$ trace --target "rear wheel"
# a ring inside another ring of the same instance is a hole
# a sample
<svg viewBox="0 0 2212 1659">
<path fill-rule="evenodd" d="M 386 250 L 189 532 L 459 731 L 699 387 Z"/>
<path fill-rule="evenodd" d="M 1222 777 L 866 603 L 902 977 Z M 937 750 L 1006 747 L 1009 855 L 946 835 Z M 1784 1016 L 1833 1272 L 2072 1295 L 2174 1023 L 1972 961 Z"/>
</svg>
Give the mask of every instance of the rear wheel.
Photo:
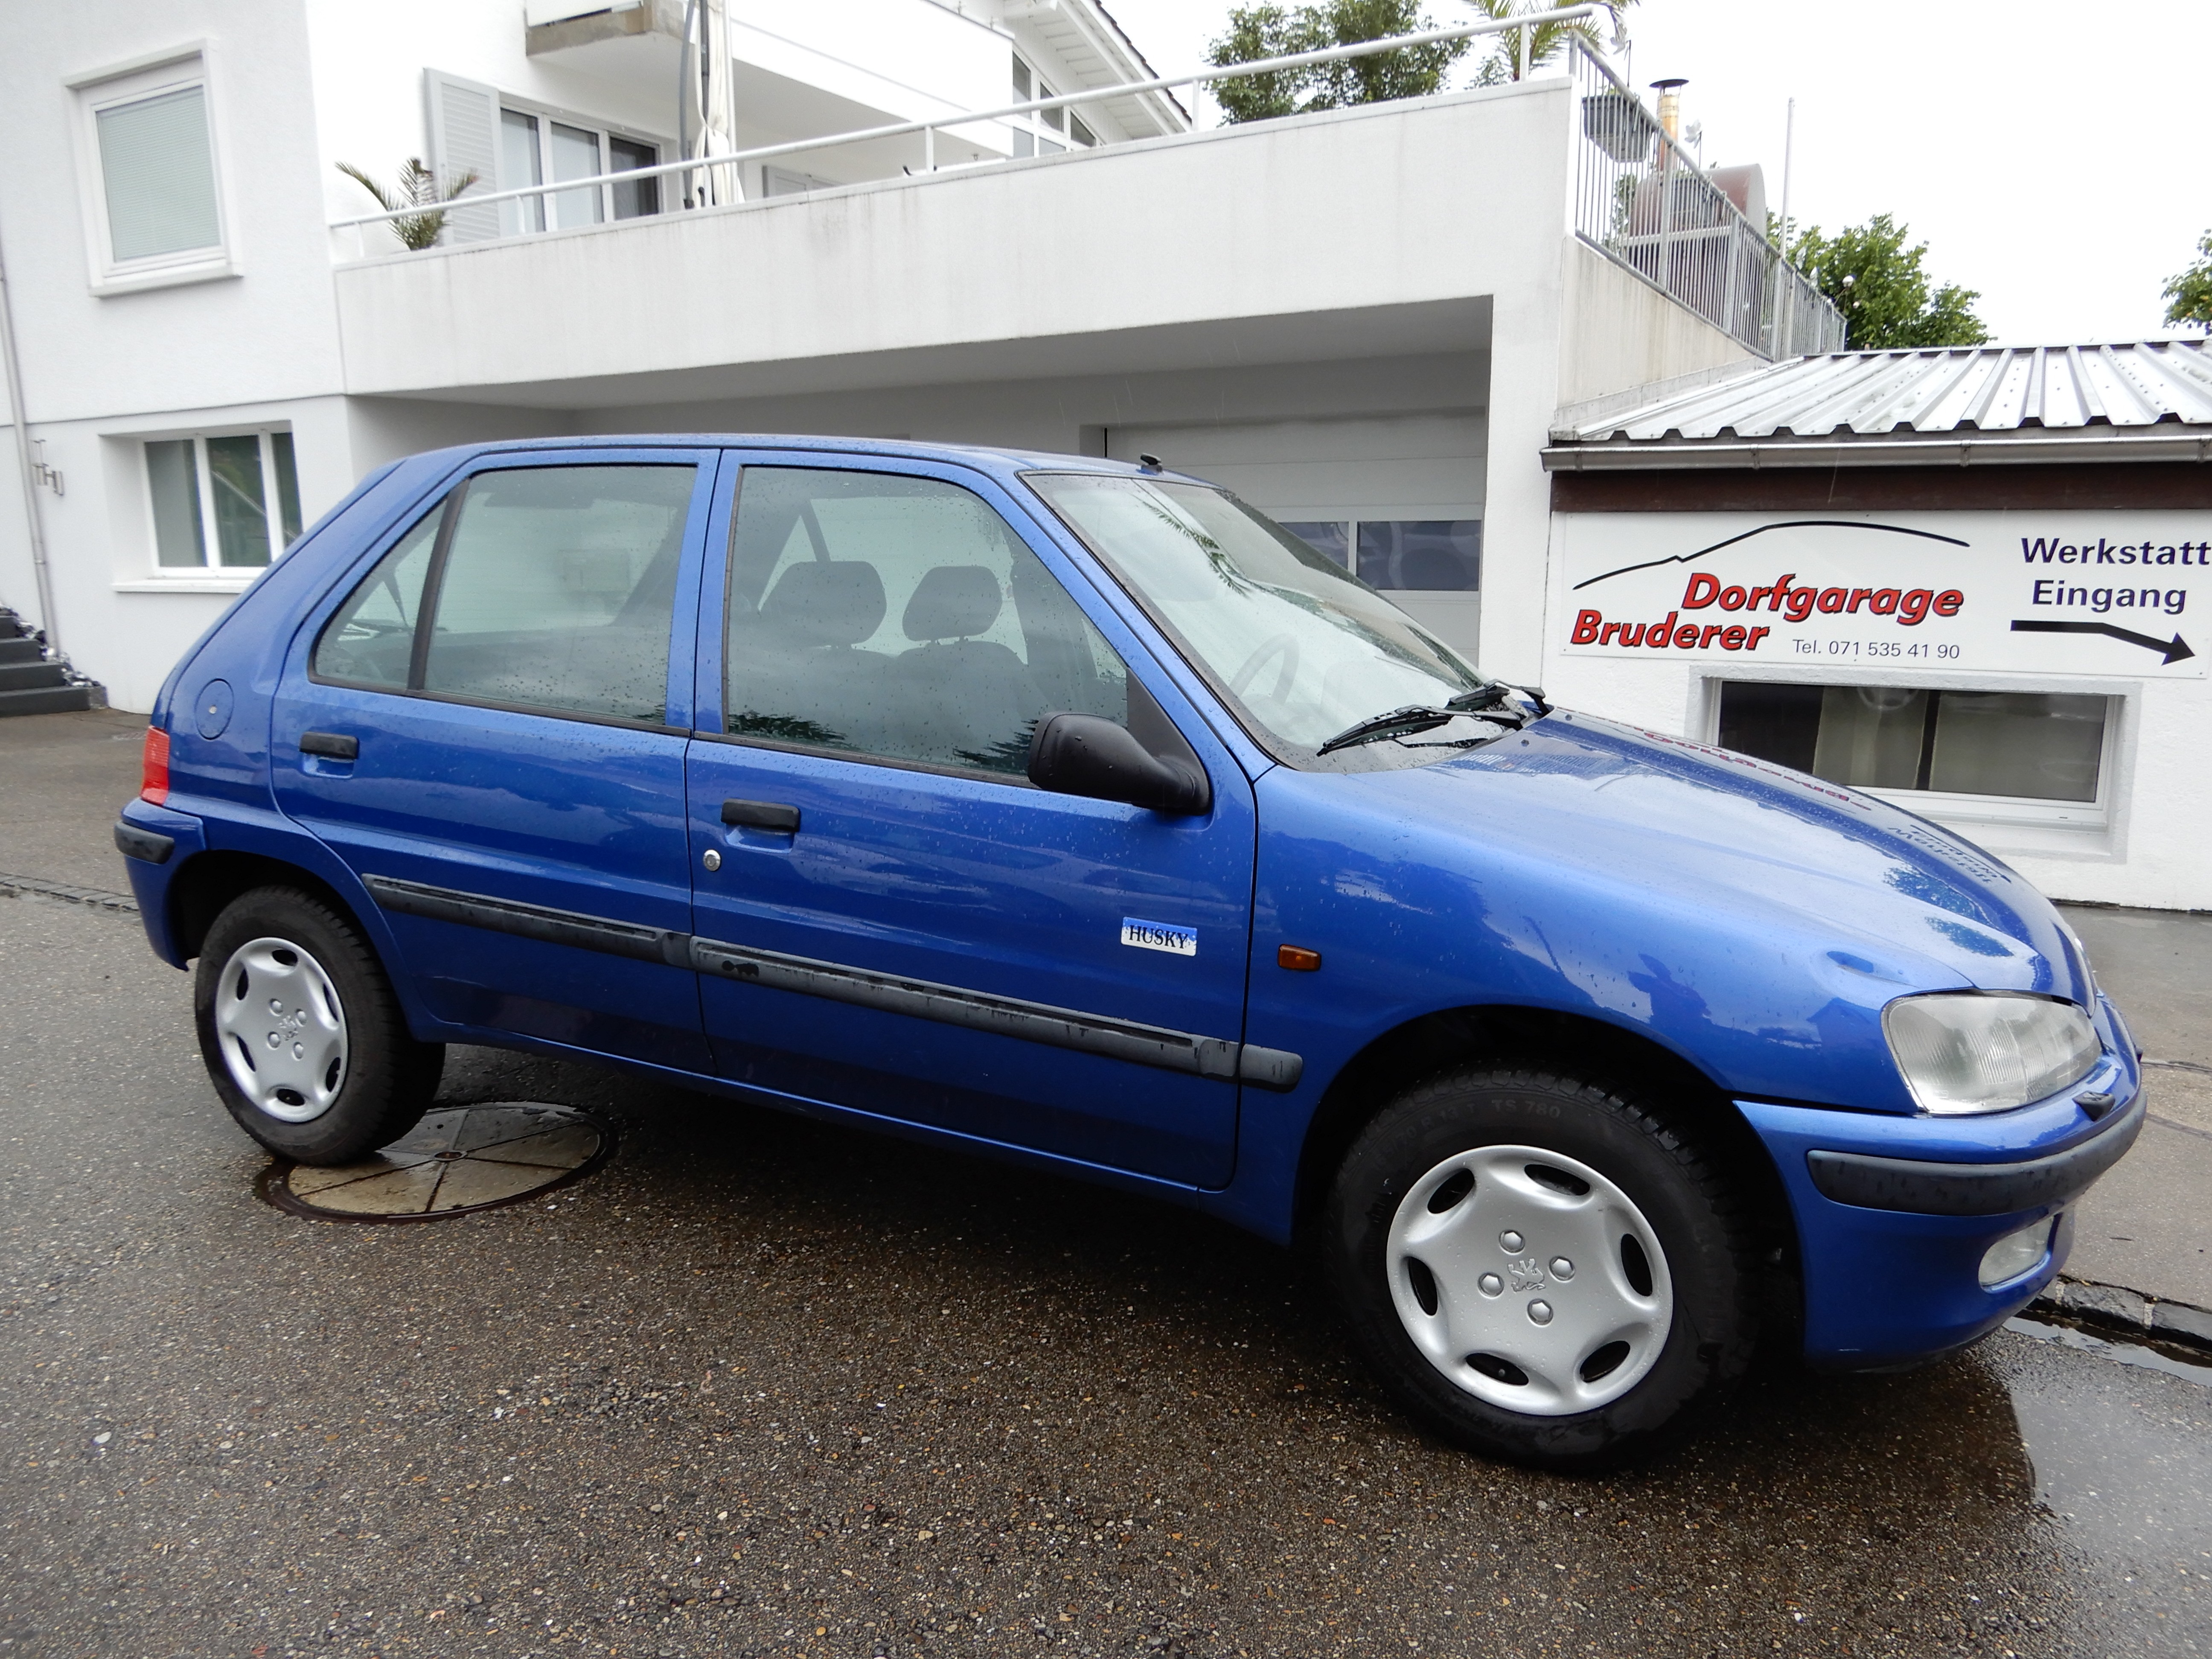
<svg viewBox="0 0 2212 1659">
<path fill-rule="evenodd" d="M 1631 1456 L 1675 1434 L 1740 1376 L 1754 1348 L 1754 1251 L 1738 1199 L 1721 1166 L 1694 1139 L 1647 1107 L 1584 1079 L 1532 1071 L 1465 1071 L 1435 1079 L 1393 1101 L 1358 1139 L 1341 1167 L 1325 1213 L 1323 1240 L 1332 1285 L 1361 1352 L 1397 1395 L 1435 1431 L 1480 1454 L 1558 1468 L 1598 1467 Z"/>
<path fill-rule="evenodd" d="M 443 1065 L 444 1047 L 414 1041 L 382 965 L 353 925 L 321 901 L 295 888 L 266 887 L 241 895 L 219 915 L 203 944 L 195 982 L 196 1021 L 203 1056 L 218 1094 L 240 1125 L 273 1153 L 304 1164 L 344 1164 L 404 1135 L 420 1118 L 434 1093 Z"/>
</svg>

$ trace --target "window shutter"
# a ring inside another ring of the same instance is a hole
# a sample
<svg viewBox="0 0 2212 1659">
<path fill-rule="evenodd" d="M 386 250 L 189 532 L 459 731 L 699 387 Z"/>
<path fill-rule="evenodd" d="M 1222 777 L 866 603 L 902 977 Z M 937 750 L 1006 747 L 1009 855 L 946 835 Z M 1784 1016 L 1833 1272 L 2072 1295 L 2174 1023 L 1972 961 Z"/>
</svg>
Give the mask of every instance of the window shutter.
<svg viewBox="0 0 2212 1659">
<path fill-rule="evenodd" d="M 96 120 L 112 258 L 120 262 L 215 247 L 221 240 L 204 85 L 195 85 L 100 111 Z"/>
<path fill-rule="evenodd" d="M 471 171 L 478 179 L 469 193 L 488 192 L 501 188 L 498 167 L 499 95 L 495 88 L 434 70 L 425 70 L 431 165 L 442 191 Z M 497 207 L 458 208 L 449 210 L 442 241 L 454 243 L 495 238 L 501 234 Z"/>
</svg>

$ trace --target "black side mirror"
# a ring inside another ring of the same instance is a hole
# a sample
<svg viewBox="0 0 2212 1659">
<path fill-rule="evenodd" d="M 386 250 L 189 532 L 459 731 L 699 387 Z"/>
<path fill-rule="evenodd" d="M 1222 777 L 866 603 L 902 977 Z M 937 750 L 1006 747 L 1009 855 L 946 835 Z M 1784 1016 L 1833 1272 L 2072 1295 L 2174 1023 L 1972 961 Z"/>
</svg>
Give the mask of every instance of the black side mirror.
<svg viewBox="0 0 2212 1659">
<path fill-rule="evenodd" d="M 1035 728 L 1027 767 L 1029 780 L 1042 789 L 1084 797 L 1121 802 L 1173 815 L 1200 815 L 1211 808 L 1211 788 L 1202 768 L 1151 753 L 1124 726 L 1098 716 L 1062 712 L 1044 714 Z"/>
</svg>

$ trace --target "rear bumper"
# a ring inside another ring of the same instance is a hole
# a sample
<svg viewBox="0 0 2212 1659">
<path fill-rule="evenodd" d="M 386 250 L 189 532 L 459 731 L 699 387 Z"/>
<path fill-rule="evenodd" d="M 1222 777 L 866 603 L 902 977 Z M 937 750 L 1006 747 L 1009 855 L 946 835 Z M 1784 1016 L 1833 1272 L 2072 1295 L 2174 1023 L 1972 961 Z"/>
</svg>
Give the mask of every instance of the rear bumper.
<svg viewBox="0 0 2212 1659">
<path fill-rule="evenodd" d="M 197 817 L 136 799 L 125 805 L 113 832 L 151 949 L 161 960 L 180 969 L 187 965 L 176 944 L 168 894 L 173 878 L 191 858 L 207 849 L 205 823 Z"/>
<path fill-rule="evenodd" d="M 1773 1158 L 1796 1222 L 1804 1289 L 1805 1358 L 1820 1369 L 1870 1369 L 1906 1363 L 1976 1341 L 2038 1295 L 2063 1267 L 2073 1236 L 2069 1206 L 2130 1149 L 2145 1118 L 2134 1056 L 2108 1053 L 2100 1067 L 2058 1099 L 1984 1119 L 1932 1119 L 1737 1103 Z M 2038 1267 L 1992 1287 L 1979 1282 L 1983 1255 L 2002 1237 L 2055 1216 L 2049 1249 Z M 2114 1097 L 2094 1117 L 2075 1103 L 2084 1093 Z"/>
</svg>

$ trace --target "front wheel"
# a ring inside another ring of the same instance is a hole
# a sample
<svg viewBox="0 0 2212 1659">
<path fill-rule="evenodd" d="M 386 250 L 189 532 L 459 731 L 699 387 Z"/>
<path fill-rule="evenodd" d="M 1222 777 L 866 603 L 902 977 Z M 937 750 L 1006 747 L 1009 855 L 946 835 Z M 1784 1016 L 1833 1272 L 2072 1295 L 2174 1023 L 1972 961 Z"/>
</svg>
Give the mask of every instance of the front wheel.
<svg viewBox="0 0 2212 1659">
<path fill-rule="evenodd" d="M 1589 1081 L 1533 1071 L 1467 1071 L 1438 1077 L 1393 1101 L 1358 1139 L 1340 1170 L 1324 1217 L 1326 1267 L 1356 1342 L 1386 1384 L 1433 1430 L 1480 1454 L 1557 1468 L 1600 1468 L 1660 1443 L 1741 1376 L 1754 1348 L 1754 1246 L 1726 1174 L 1697 1141 L 1647 1108 Z"/>
<path fill-rule="evenodd" d="M 443 1065 L 444 1047 L 414 1041 L 389 981 L 370 946 L 349 921 L 312 895 L 288 887 L 267 887 L 244 893 L 220 913 L 203 944 L 195 981 L 196 1023 L 203 1056 L 219 1097 L 240 1126 L 274 1154 L 303 1164 L 344 1164 L 404 1136 L 421 1117 L 434 1094 Z"/>
</svg>

